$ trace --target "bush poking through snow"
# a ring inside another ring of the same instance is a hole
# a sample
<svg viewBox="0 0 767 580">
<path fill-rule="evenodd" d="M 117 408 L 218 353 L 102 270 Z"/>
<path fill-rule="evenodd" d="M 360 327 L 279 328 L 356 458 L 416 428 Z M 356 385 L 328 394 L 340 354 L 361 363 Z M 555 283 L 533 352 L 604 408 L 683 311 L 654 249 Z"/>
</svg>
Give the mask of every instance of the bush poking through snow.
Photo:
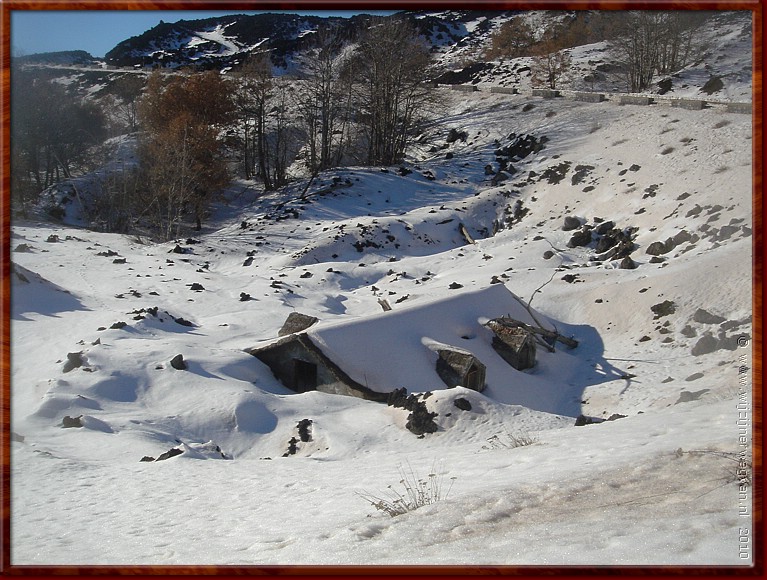
<svg viewBox="0 0 767 580">
<path fill-rule="evenodd" d="M 752 477 L 753 469 L 751 453 L 745 450 L 741 452 L 734 452 L 711 450 L 708 449 L 685 451 L 680 447 L 675 453 L 677 457 L 681 457 L 686 454 L 693 456 L 708 455 L 718 457 L 728 461 L 729 463 L 724 464 L 722 478 L 726 484 L 736 482 L 742 490 L 752 486 Z"/>
<path fill-rule="evenodd" d="M 487 450 L 502 449 L 513 449 L 519 447 L 529 446 L 539 442 L 537 437 L 526 432 L 518 433 L 511 433 L 505 430 L 502 436 L 497 434 L 487 439 L 487 444 L 481 448 Z"/>
<path fill-rule="evenodd" d="M 386 490 L 379 495 L 363 492 L 356 493 L 378 510 L 384 512 L 392 517 L 406 513 L 447 498 L 456 477 L 451 477 L 449 486 L 444 490 L 444 474 L 441 469 L 441 465 L 433 464 L 430 473 L 425 477 L 419 477 L 408 462 L 407 467 L 399 466 L 399 472 L 402 478 L 399 482 L 404 491 L 396 490 L 393 485 L 387 486 Z"/>
</svg>

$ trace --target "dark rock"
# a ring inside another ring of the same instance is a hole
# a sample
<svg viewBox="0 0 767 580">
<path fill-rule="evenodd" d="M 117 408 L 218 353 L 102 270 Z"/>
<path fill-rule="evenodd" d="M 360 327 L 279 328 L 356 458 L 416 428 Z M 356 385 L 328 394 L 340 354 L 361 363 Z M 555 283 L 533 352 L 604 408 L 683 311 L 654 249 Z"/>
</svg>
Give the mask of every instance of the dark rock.
<svg viewBox="0 0 767 580">
<path fill-rule="evenodd" d="M 711 95 L 723 89 L 724 85 L 721 77 L 717 76 L 713 76 L 707 81 L 701 89 L 701 92 Z"/>
<path fill-rule="evenodd" d="M 177 354 L 170 362 L 173 369 L 180 370 L 185 370 L 188 368 L 186 362 L 185 362 L 182 354 Z"/>
<path fill-rule="evenodd" d="M 670 91 L 672 87 L 672 77 L 668 77 L 658 82 L 658 95 L 662 95 Z"/>
<path fill-rule="evenodd" d="M 602 235 L 602 236 L 597 243 L 595 250 L 598 254 L 602 254 L 612 248 L 618 244 L 618 238 L 613 235 Z"/>
<path fill-rule="evenodd" d="M 79 368 L 85 363 L 82 352 L 77 352 L 73 353 L 67 353 L 67 361 L 64 365 L 62 372 L 67 373 L 77 368 Z"/>
<path fill-rule="evenodd" d="M 69 416 L 65 416 L 62 421 L 62 428 L 79 428 L 83 427 L 82 420 L 82 415 L 74 418 Z"/>
<path fill-rule="evenodd" d="M 692 338 L 696 336 L 697 336 L 697 331 L 692 326 L 688 324 L 681 330 L 681 334 L 687 338 Z"/>
<path fill-rule="evenodd" d="M 454 400 L 452 404 L 458 408 L 465 411 L 470 411 L 472 408 L 471 403 L 466 399 L 461 397 Z"/>
<path fill-rule="evenodd" d="M 678 399 L 674 404 L 684 403 L 698 400 L 701 396 L 708 392 L 711 389 L 704 389 L 695 392 L 685 391 L 687 390 L 681 392 Z M 697 373 L 694 375 L 692 375 L 685 380 L 689 381 L 695 380 L 702 377 L 702 373 Z"/>
<path fill-rule="evenodd" d="M 547 250 L 543 255 L 543 259 L 548 260 L 552 258 L 555 255 L 553 251 L 551 250 Z"/>
<path fill-rule="evenodd" d="M 693 347 L 691 352 L 693 356 L 699 356 L 709 354 L 719 349 L 719 340 L 709 333 L 707 333 L 699 339 Z"/>
<path fill-rule="evenodd" d="M 51 243 L 56 243 L 60 241 L 60 239 L 58 235 L 52 234 L 46 239 L 46 242 Z"/>
<path fill-rule="evenodd" d="M 612 221 L 603 221 L 597 226 L 595 230 L 598 235 L 604 235 L 606 234 L 615 228 L 615 223 Z M 596 217 L 594 221 L 598 220 Z"/>
<path fill-rule="evenodd" d="M 460 131 L 454 128 L 451 128 L 448 134 L 446 141 L 449 143 L 453 143 L 459 140 L 465 142 L 468 137 L 468 133 L 465 131 Z"/>
<path fill-rule="evenodd" d="M 320 320 L 316 317 L 307 315 L 296 312 L 291 312 L 288 316 L 282 327 L 278 332 L 278 336 L 286 336 L 292 334 L 298 333 L 308 328 Z"/>
<path fill-rule="evenodd" d="M 396 389 L 390 392 L 387 399 L 387 405 L 396 407 L 401 408 L 406 408 L 407 401 L 408 397 L 406 388 L 402 387 L 403 388 Z"/>
<path fill-rule="evenodd" d="M 703 324 L 719 324 L 725 321 L 725 318 L 714 314 L 712 314 L 701 308 L 700 308 L 693 314 L 693 321 Z"/>
<path fill-rule="evenodd" d="M 510 174 L 509 173 L 511 169 L 510 167 L 506 167 L 508 172 L 500 171 L 492 177 L 491 182 L 492 186 L 496 186 L 510 178 Z"/>
<path fill-rule="evenodd" d="M 600 419 L 586 416 L 581 414 L 577 417 L 575 422 L 575 426 L 583 426 L 585 425 L 601 423 L 603 421 Z"/>
<path fill-rule="evenodd" d="M 297 425 L 298 432 L 300 441 L 304 442 L 308 442 L 312 440 L 311 432 L 312 420 L 308 419 L 302 419 Z"/>
<path fill-rule="evenodd" d="M 569 248 L 573 248 L 585 246 L 592 242 L 592 232 L 589 228 L 585 228 L 575 233 L 568 242 L 567 245 Z"/>
<path fill-rule="evenodd" d="M 625 256 L 627 257 L 623 258 L 619 266 L 620 269 L 636 269 L 638 266 L 636 262 L 631 258 L 629 256 Z"/>
<path fill-rule="evenodd" d="M 453 290 L 462 288 L 464 286 L 460 284 L 455 282 L 453 282 L 449 285 L 449 289 Z"/>
<path fill-rule="evenodd" d="M 617 420 L 621 418 L 626 418 L 627 416 L 621 414 L 615 413 L 608 417 L 607 421 L 612 421 Z"/>
<path fill-rule="evenodd" d="M 203 286 L 201 284 L 197 283 L 194 283 L 190 285 L 190 290 L 195 291 L 201 291 L 205 290 Z"/>
<path fill-rule="evenodd" d="M 549 167 L 542 172 L 540 180 L 546 179 L 551 185 L 557 185 L 562 181 L 569 170 L 572 162 L 564 161 L 559 164 L 560 165 Z"/>
<path fill-rule="evenodd" d="M 239 301 L 243 302 L 248 301 L 250 301 L 252 298 L 250 294 L 242 292 L 240 295 Z"/>
<path fill-rule="evenodd" d="M 578 218 L 571 216 L 566 216 L 564 219 L 564 223 L 562 227 L 562 231 L 570 231 L 575 230 L 581 227 L 581 222 Z"/>
<path fill-rule="evenodd" d="M 283 457 L 287 457 L 296 454 L 298 449 L 297 445 L 299 440 L 292 436 L 288 443 L 288 449 L 283 455 Z"/>
<path fill-rule="evenodd" d="M 665 242 L 658 241 L 652 243 L 648 246 L 645 253 L 652 256 L 656 256 L 668 253 L 672 248 L 668 247 Z"/>
<path fill-rule="evenodd" d="M 413 410 L 408 417 L 406 424 L 406 428 L 413 433 L 417 435 L 423 435 L 427 433 L 432 433 L 438 431 L 438 426 L 433 420 L 438 414 L 434 412 L 429 412 L 424 402 L 420 402 Z"/>
<path fill-rule="evenodd" d="M 150 456 L 143 456 L 140 460 L 140 462 L 154 462 L 155 460 L 155 458 Z"/>
<path fill-rule="evenodd" d="M 176 448 L 172 448 L 159 456 L 155 461 L 162 461 L 183 454 L 183 450 Z"/>
<path fill-rule="evenodd" d="M 651 309 L 655 315 L 654 319 L 659 319 L 659 318 L 673 314 L 675 311 L 675 302 L 668 300 L 666 300 L 663 302 L 652 306 Z"/>
</svg>

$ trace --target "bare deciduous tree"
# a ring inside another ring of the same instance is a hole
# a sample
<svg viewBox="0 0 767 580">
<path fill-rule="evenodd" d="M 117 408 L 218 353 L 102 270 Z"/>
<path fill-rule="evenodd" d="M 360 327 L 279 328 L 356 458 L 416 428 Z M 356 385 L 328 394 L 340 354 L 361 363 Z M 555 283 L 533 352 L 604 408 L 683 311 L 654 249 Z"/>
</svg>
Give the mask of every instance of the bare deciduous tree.
<svg viewBox="0 0 767 580">
<path fill-rule="evenodd" d="M 611 44 L 614 55 L 622 65 L 626 75 L 627 89 L 631 92 L 637 92 L 647 89 L 652 83 L 655 74 L 666 74 L 677 70 L 690 63 L 696 53 L 696 34 L 705 17 L 692 11 L 630 11 L 620 13 L 621 18 L 616 18 L 616 34 Z"/>
<path fill-rule="evenodd" d="M 204 212 L 213 195 L 227 184 L 229 179 L 226 161 L 222 153 L 223 142 L 221 129 L 231 121 L 234 109 L 230 84 L 214 71 L 165 79 L 161 73 L 151 75 L 139 107 L 139 115 L 143 129 L 139 152 L 144 198 L 141 202 L 145 213 L 150 216 L 158 233 L 167 240 L 177 235 L 183 216 L 191 210 L 199 230 Z"/>
<path fill-rule="evenodd" d="M 414 128 L 430 102 L 433 95 L 424 82 L 430 60 L 427 46 L 417 35 L 413 27 L 405 20 L 389 18 L 374 22 L 359 41 L 356 53 L 358 61 L 355 87 L 361 124 L 365 127 L 367 144 L 367 163 L 389 165 L 399 162 L 403 156 Z"/>
</svg>

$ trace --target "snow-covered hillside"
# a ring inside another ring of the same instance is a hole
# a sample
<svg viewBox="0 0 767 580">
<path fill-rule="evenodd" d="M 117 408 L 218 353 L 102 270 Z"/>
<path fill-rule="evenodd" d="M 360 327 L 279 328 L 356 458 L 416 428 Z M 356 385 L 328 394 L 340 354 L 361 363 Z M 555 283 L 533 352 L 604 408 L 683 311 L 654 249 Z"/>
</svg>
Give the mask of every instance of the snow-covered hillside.
<svg viewBox="0 0 767 580">
<path fill-rule="evenodd" d="M 751 491 L 738 469 L 750 463 L 752 299 L 752 116 L 715 109 L 692 111 L 662 105 L 638 106 L 439 90 L 445 109 L 403 167 L 341 169 L 320 175 L 301 200 L 305 182 L 266 196 L 247 182 L 235 185 L 204 231 L 166 244 L 43 222 L 15 222 L 12 229 L 12 563 L 17 564 L 433 564 L 742 565 L 751 563 Z M 274 339 L 293 311 L 320 319 L 311 330 L 330 357 L 362 383 L 371 364 L 370 386 L 384 391 L 404 386 L 434 415 L 437 431 L 418 436 L 407 429 L 408 409 L 353 397 L 289 390 L 248 349 Z M 579 342 L 576 349 L 557 343 L 553 353 L 538 347 L 536 366 L 522 372 L 494 361 L 484 317 L 526 314 L 515 295 L 546 325 Z M 486 359 L 488 389 L 440 388 L 432 345 L 445 342 Z M 418 480 L 441 483 L 442 500 L 395 517 L 377 510 L 364 496 L 404 490 L 399 482 L 411 471 Z M 376 340 L 353 333 L 355 328 L 377 333 Z M 402 379 L 420 377 L 423 389 Z"/>
</svg>

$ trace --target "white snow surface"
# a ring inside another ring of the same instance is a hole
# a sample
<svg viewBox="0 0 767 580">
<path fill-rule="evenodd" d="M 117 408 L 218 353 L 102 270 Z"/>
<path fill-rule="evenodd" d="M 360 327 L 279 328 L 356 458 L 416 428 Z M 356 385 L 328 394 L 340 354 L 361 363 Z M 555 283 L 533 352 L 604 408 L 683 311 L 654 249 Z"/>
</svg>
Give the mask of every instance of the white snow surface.
<svg viewBox="0 0 767 580">
<path fill-rule="evenodd" d="M 166 244 L 36 220 L 12 223 L 12 378 L 11 561 L 17 565 L 299 565 L 750 565 L 753 546 L 743 546 L 743 530 L 751 531 L 751 490 L 732 475 L 738 453 L 750 452 L 750 431 L 739 425 L 739 413 L 750 422 L 752 204 L 751 116 L 715 110 L 691 111 L 661 106 L 636 107 L 444 90 L 444 112 L 405 165 L 412 173 L 400 176 L 398 168 L 350 168 L 324 173 L 301 202 L 302 183 L 266 196 L 254 184 L 238 183 L 209 217 L 205 230 Z M 272 340 L 293 310 L 321 319 L 312 332 L 349 372 L 386 391 L 403 385 L 412 393 L 434 392 L 424 400 L 439 429 L 420 438 L 404 428 L 409 411 L 360 399 L 317 392 L 293 394 L 245 349 Z M 481 321 L 499 315 L 528 316 L 514 296 L 530 303 L 542 322 L 579 341 L 578 348 L 539 349 L 536 367 L 518 372 L 497 359 Z M 562 223 L 567 214 L 593 225 L 595 216 L 635 230 L 634 270 L 594 259 L 595 246 L 570 248 Z M 441 386 L 433 372 L 434 342 L 472 350 L 489 368 L 485 392 Z M 443 500 L 392 518 L 359 495 L 402 491 L 400 469 L 443 482 Z M 549 138 L 541 152 L 510 161 L 517 173 L 495 186 L 484 170 L 513 134 Z M 653 263 L 645 249 L 682 231 L 695 235 Z M 311 419 L 311 440 L 298 442 L 296 454 L 283 457 L 302 419 Z M 691 350 L 707 335 L 719 340 L 717 349 L 696 357 Z M 530 211 L 510 225 L 504 221 L 517 200 Z M 575 427 L 577 415 L 606 419 L 618 413 L 624 418 Z M 162 462 L 140 462 L 143 456 L 157 457 L 173 447 L 183 453 Z M 467 139 L 446 143 L 450 128 L 466 131 Z M 651 307 L 673 301 L 674 312 L 657 315 Z M 64 417 L 80 417 L 82 428 L 62 428 Z M 181 353 L 188 369 L 174 370 L 169 361 Z M 510 436 L 526 436 L 533 444 L 514 448 Z M 461 222 L 477 243 L 468 244 L 457 228 Z M 562 180 L 548 178 L 569 162 Z M 453 404 L 460 397 L 471 403 L 468 411 Z M 720 322 L 701 321 L 700 308 Z M 393 306 L 383 313 L 379 298 Z"/>
</svg>

